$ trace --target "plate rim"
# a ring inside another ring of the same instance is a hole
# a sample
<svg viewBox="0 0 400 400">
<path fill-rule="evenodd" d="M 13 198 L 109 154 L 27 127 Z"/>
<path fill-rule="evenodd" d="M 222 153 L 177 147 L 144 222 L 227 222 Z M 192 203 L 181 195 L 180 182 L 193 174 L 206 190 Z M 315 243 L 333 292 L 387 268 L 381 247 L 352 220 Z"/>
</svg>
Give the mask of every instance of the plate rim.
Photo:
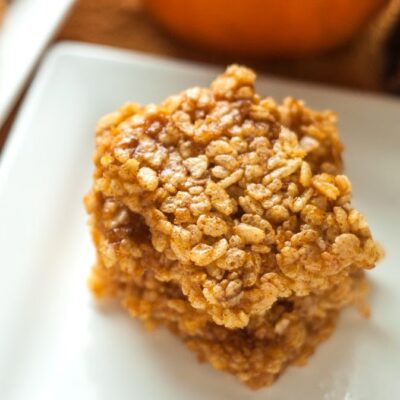
<svg viewBox="0 0 400 400">
<path fill-rule="evenodd" d="M 13 83 L 3 95 L 5 99 L 0 102 L 0 127 L 3 125 L 16 102 L 18 97 L 21 93 L 30 76 L 36 67 L 41 66 L 39 61 L 51 39 L 55 34 L 60 25 L 64 20 L 73 7 L 75 0 L 53 0 L 58 2 L 59 9 L 55 10 L 47 19 L 47 29 L 40 39 L 36 41 L 36 50 L 30 54 L 29 59 L 25 68 L 19 74 L 10 76 L 4 76 L 4 80 L 11 80 Z M 0 51 L 2 51 L 4 46 L 9 44 L 10 40 L 8 36 L 2 31 L 0 26 Z M 9 6 L 9 9 L 4 17 L 3 24 L 7 23 L 7 13 L 14 13 L 14 7 L 23 7 L 17 2 Z M 30 14 L 35 14 L 30 10 L 26 10 L 24 14 L 20 12 L 17 14 L 23 14 L 17 19 L 29 19 Z M 37 13 L 40 12 L 39 7 L 44 5 L 45 1 L 41 1 L 43 2 L 33 6 Z M 18 27 L 11 30 L 11 33 L 14 33 Z M 19 33 L 19 35 L 28 33 L 24 31 Z M 26 40 L 26 47 L 31 45 Z M 25 49 L 18 49 L 19 52 Z M 27 30 L 33 28 L 29 26 Z M 36 78 L 33 75 L 32 79 Z"/>
</svg>

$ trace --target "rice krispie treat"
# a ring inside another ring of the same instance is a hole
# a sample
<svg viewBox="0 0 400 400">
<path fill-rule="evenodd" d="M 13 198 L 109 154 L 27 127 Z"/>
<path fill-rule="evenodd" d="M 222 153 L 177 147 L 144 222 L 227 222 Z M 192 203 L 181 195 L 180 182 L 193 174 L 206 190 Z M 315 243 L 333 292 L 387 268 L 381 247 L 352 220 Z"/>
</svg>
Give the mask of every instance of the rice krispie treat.
<svg viewBox="0 0 400 400">
<path fill-rule="evenodd" d="M 307 108 L 303 102 L 288 97 L 280 106 L 272 98 L 262 98 L 254 92 L 255 75 L 250 69 L 232 65 L 207 88 L 192 88 L 157 105 L 142 106 L 129 104 L 102 119 L 97 126 L 94 183 L 86 199 L 97 257 L 91 280 L 92 289 L 99 296 L 108 295 L 118 298 L 131 314 L 144 320 L 147 325 L 164 324 L 183 339 L 202 359 L 208 361 L 215 367 L 232 373 L 251 387 L 259 387 L 271 383 L 288 364 L 304 362 L 318 343 L 332 331 L 338 313 L 346 304 L 355 304 L 366 314 L 364 299 L 367 289 L 362 270 L 374 267 L 382 251 L 373 240 L 364 216 L 350 205 L 352 184 L 342 172 L 341 145 L 337 132 L 335 115 L 331 112 L 318 112 Z"/>
</svg>

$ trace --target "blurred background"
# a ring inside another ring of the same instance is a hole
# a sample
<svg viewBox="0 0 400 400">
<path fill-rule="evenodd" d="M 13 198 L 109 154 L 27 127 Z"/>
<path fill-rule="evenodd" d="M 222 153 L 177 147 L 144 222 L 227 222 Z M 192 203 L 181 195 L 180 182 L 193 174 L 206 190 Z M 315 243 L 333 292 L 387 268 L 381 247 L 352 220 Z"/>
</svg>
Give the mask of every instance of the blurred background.
<svg viewBox="0 0 400 400">
<path fill-rule="evenodd" d="M 372 90 L 400 91 L 400 1 L 370 0 L 230 0 L 78 0 L 70 15 L 61 30 L 58 39 L 68 39 L 98 43 L 176 57 L 220 64 L 226 64 L 233 61 L 246 63 L 271 74 Z M 392 65 L 397 65 L 397 71 Z"/>
<path fill-rule="evenodd" d="M 69 40 L 101 44 L 182 59 L 222 65 L 234 62 L 247 64 L 262 72 L 272 75 L 316 82 L 368 91 L 400 95 L 400 0 L 191 0 L 73 0 L 46 44 L 48 46 L 58 41 Z M 31 72 L 0 129 L 0 147 L 7 135 L 21 100 L 35 72 Z M 7 23 L 8 13 L 18 4 L 19 8 L 35 0 L 0 0 L 0 13 L 3 25 Z M 47 7 L 43 6 L 42 18 L 46 18 Z M 46 0 L 53 5 L 59 0 Z M 1 46 L 1 29 L 0 25 L 0 50 Z M 2 64 L 8 60 L 1 59 Z"/>
</svg>

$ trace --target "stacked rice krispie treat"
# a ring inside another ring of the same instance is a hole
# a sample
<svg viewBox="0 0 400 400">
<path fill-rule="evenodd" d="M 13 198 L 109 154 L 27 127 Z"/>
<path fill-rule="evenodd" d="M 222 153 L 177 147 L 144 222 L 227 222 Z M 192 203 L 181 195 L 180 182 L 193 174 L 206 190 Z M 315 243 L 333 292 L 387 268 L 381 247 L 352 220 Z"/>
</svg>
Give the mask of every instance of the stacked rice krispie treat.
<svg viewBox="0 0 400 400">
<path fill-rule="evenodd" d="M 351 182 L 342 172 L 342 146 L 337 133 L 335 115 L 328 111 L 320 112 L 307 108 L 302 101 L 287 97 L 280 106 L 273 99 L 260 97 L 254 90 L 255 74 L 247 68 L 232 65 L 207 88 L 194 87 L 167 99 L 159 105 L 127 104 L 118 111 L 101 119 L 97 127 L 94 180 L 92 189 L 85 199 L 97 253 L 97 259 L 89 281 L 95 295 L 116 297 L 132 316 L 142 319 L 149 328 L 162 323 L 180 337 L 199 357 L 217 368 L 234 374 L 252 389 L 271 384 L 289 364 L 303 364 L 321 341 L 327 338 L 334 328 L 338 314 L 346 305 L 353 304 L 367 315 L 365 270 L 373 267 L 382 254 L 362 214 L 351 206 Z"/>
</svg>

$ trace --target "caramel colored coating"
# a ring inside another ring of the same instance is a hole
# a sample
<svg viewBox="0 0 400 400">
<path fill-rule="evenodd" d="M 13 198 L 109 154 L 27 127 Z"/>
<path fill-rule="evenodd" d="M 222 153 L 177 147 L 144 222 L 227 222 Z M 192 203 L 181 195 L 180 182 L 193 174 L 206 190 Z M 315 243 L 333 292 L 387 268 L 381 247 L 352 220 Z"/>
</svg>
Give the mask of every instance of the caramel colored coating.
<svg viewBox="0 0 400 400">
<path fill-rule="evenodd" d="M 163 283 L 156 279 L 152 272 L 148 271 L 141 275 L 125 276 L 99 264 L 94 268 L 90 281 L 91 287 L 95 294 L 101 297 L 105 295 L 116 297 L 133 317 L 142 319 L 148 329 L 160 324 L 164 325 L 183 339 L 187 346 L 197 354 L 200 361 L 207 361 L 215 368 L 235 375 L 241 381 L 253 389 L 272 384 L 289 364 L 303 365 L 314 351 L 315 347 L 332 333 L 339 311 L 348 304 L 356 304 L 363 313 L 367 311 L 364 301 L 368 286 L 362 273 L 358 272 L 344 280 L 340 286 L 335 286 L 326 291 L 303 297 L 293 296 L 277 303 L 263 316 L 253 316 L 246 328 L 231 330 L 213 323 L 207 314 L 191 307 L 179 287 L 171 282 Z"/>
<path fill-rule="evenodd" d="M 161 323 L 167 325 L 187 342 L 188 346 L 215 367 L 232 373 L 251 387 L 259 387 L 272 382 L 288 364 L 305 360 L 319 342 L 331 332 L 338 312 L 347 304 L 354 303 L 365 310 L 363 299 L 366 289 L 362 270 L 373 267 L 381 255 L 381 250 L 373 240 L 364 217 L 350 205 L 352 184 L 342 172 L 341 155 L 342 147 L 337 132 L 333 112 L 317 112 L 306 107 L 303 102 L 288 97 L 280 106 L 270 98 L 262 98 L 254 92 L 255 75 L 250 69 L 232 65 L 207 88 L 192 88 L 157 105 L 142 106 L 129 104 L 100 120 L 96 133 L 95 171 L 93 188 L 86 198 L 98 259 L 90 282 L 96 294 L 116 296 L 130 312 L 150 324 Z"/>
</svg>

